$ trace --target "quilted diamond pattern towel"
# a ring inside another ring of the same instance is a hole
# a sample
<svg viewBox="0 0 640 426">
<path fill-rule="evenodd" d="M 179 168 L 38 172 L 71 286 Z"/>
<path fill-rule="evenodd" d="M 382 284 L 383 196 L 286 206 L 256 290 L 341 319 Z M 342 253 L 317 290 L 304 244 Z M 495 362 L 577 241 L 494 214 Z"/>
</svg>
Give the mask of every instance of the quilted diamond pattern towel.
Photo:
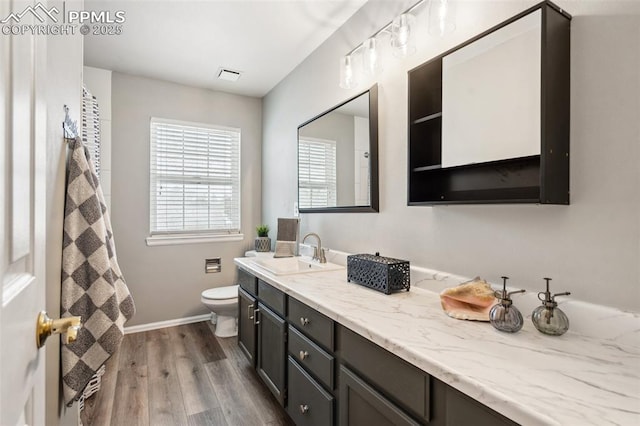
<svg viewBox="0 0 640 426">
<path fill-rule="evenodd" d="M 96 372 L 117 349 L 123 339 L 123 325 L 135 314 L 135 306 L 117 262 L 111 226 L 102 191 L 90 160 L 89 153 L 79 138 L 70 142 L 71 154 L 69 158 L 63 242 L 61 308 L 62 316 L 81 316 L 83 325 L 75 342 L 61 347 L 63 392 L 65 403 L 69 406 L 82 395 L 82 391 Z"/>
</svg>

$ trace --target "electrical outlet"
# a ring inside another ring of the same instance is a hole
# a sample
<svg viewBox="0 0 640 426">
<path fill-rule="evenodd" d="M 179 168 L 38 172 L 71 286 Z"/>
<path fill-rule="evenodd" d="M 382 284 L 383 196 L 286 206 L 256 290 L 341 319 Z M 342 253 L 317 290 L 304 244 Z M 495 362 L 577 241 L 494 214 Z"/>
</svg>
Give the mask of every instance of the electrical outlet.
<svg viewBox="0 0 640 426">
<path fill-rule="evenodd" d="M 295 217 L 299 217 L 299 206 L 297 201 L 294 202 L 293 212 L 293 216 Z"/>
</svg>

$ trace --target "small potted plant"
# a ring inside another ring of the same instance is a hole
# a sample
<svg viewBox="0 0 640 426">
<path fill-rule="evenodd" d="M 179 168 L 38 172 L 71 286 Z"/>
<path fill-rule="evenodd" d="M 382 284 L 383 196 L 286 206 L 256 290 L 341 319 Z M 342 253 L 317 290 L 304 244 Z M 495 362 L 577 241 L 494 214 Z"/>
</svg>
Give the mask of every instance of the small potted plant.
<svg viewBox="0 0 640 426">
<path fill-rule="evenodd" d="M 260 252 L 269 252 L 271 249 L 271 240 L 268 236 L 269 230 L 269 226 L 264 224 L 263 224 L 256 227 L 256 229 L 258 236 L 255 240 L 255 251 Z"/>
</svg>

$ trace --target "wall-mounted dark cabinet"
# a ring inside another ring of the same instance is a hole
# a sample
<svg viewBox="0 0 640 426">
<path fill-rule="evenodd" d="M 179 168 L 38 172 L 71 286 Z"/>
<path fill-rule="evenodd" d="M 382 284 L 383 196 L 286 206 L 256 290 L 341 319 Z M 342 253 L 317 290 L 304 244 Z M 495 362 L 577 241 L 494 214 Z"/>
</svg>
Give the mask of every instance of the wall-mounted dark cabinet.
<svg viewBox="0 0 640 426">
<path fill-rule="evenodd" d="M 569 204 L 569 165 L 570 15 L 549 2 L 543 2 L 408 72 L 409 108 L 408 139 L 408 204 L 509 203 Z"/>
</svg>

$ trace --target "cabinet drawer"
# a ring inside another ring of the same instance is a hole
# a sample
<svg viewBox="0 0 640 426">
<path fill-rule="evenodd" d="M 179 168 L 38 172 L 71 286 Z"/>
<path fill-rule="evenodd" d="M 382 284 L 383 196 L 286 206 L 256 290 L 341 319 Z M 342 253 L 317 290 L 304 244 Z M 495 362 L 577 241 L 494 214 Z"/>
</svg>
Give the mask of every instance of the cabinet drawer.
<svg viewBox="0 0 640 426">
<path fill-rule="evenodd" d="M 258 297 L 260 300 L 262 302 L 273 310 L 280 315 L 284 317 L 285 315 L 286 299 L 286 295 L 281 291 L 262 280 L 258 279 Z"/>
<path fill-rule="evenodd" d="M 297 328 L 330 351 L 334 351 L 334 323 L 331 319 L 293 298 L 289 298 L 288 307 L 288 318 L 290 323 L 294 324 Z"/>
<path fill-rule="evenodd" d="M 430 376 L 424 372 L 345 327 L 340 326 L 338 330 L 338 350 L 344 363 L 357 372 L 389 399 L 403 408 L 422 421 L 428 422 L 430 418 Z"/>
<path fill-rule="evenodd" d="M 300 364 L 308 370 L 330 389 L 333 389 L 334 365 L 334 357 L 327 353 L 306 337 L 299 331 L 290 325 L 289 328 L 289 334 L 288 347 L 290 355 Z"/>
<path fill-rule="evenodd" d="M 240 287 L 250 294 L 255 297 L 258 293 L 257 283 L 258 279 L 254 276 L 250 274 L 239 268 L 238 269 L 238 283 Z"/>
<path fill-rule="evenodd" d="M 334 398 L 328 393 L 299 365 L 295 361 L 292 357 L 288 357 L 288 400 L 287 411 L 297 426 L 325 426 L 334 424 Z"/>
<path fill-rule="evenodd" d="M 420 425 L 402 410 L 387 399 L 354 373 L 340 365 L 339 381 L 340 385 L 339 396 L 339 426 L 367 426 L 371 425 L 382 426 L 416 426 Z"/>
</svg>

